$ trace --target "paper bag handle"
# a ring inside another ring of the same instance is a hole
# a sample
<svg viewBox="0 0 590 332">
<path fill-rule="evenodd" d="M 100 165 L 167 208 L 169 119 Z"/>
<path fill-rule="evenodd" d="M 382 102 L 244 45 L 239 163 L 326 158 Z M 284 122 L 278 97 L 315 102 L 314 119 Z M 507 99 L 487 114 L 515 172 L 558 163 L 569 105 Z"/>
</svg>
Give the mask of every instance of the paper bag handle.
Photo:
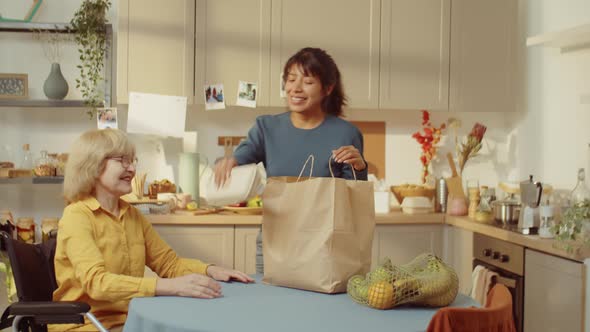
<svg viewBox="0 0 590 332">
<path fill-rule="evenodd" d="M 310 178 L 312 177 L 314 162 L 315 159 L 313 155 L 309 155 L 301 170 L 297 179 L 297 181 L 298 183 L 309 161 L 311 160 L 310 170 L 309 177 Z"/>
<path fill-rule="evenodd" d="M 330 156 L 329 161 L 328 161 L 330 173 L 333 179 L 335 177 L 331 166 L 331 161 L 332 163 L 333 158 L 334 157 Z M 347 165 L 351 168 L 355 182 L 357 180 L 356 173 L 354 167 L 350 164 Z"/>
</svg>

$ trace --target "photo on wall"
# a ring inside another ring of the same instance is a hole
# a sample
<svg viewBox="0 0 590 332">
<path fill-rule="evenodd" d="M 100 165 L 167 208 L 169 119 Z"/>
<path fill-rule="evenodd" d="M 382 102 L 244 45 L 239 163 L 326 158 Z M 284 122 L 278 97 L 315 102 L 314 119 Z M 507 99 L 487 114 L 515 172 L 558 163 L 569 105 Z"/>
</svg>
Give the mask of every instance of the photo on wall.
<svg viewBox="0 0 590 332">
<path fill-rule="evenodd" d="M 98 129 L 104 129 L 109 128 L 118 129 L 117 112 L 117 108 L 113 107 L 108 108 L 101 108 L 97 109 L 97 125 Z"/>
<path fill-rule="evenodd" d="M 241 106 L 253 108 L 257 107 L 256 106 L 256 101 L 258 89 L 256 83 L 243 81 L 239 81 L 238 90 L 237 100 L 236 105 Z"/>
<path fill-rule="evenodd" d="M 223 84 L 211 84 L 209 85 L 204 86 L 205 110 L 212 110 L 225 109 L 224 88 Z"/>
<path fill-rule="evenodd" d="M 28 97 L 28 74 L 18 74 L 0 73 L 0 99 L 24 99 Z"/>
</svg>

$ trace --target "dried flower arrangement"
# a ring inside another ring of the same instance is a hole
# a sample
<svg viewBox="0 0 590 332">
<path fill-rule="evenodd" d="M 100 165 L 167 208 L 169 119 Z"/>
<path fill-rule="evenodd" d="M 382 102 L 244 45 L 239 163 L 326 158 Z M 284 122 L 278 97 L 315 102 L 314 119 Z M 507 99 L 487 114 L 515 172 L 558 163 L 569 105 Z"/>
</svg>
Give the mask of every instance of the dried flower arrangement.
<svg viewBox="0 0 590 332">
<path fill-rule="evenodd" d="M 419 131 L 415 132 L 412 136 L 421 146 L 422 152 L 421 151 L 420 161 L 422 165 L 422 171 L 421 180 L 422 184 L 426 183 L 426 177 L 430 174 L 428 169 L 431 161 L 435 158 L 438 147 L 437 145 L 440 141 L 442 134 L 442 130 L 446 129 L 446 124 L 442 123 L 439 127 L 434 127 L 430 120 L 430 113 L 426 110 L 422 110 L 422 128 L 423 134 Z"/>
</svg>

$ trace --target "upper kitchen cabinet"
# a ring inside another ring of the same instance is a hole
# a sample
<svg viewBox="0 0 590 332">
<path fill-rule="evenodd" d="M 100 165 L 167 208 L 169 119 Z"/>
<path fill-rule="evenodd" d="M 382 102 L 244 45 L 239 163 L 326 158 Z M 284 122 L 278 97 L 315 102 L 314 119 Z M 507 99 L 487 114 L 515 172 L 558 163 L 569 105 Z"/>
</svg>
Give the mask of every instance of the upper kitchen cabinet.
<svg viewBox="0 0 590 332">
<path fill-rule="evenodd" d="M 417 109 L 448 110 L 449 80 L 449 41 L 451 0 L 383 0 L 381 12 L 381 36 L 380 40 L 381 52 L 379 107 L 383 109 Z"/>
<path fill-rule="evenodd" d="M 270 101 L 271 106 L 281 106 L 285 104 L 280 95 L 282 69 L 288 58 L 300 49 L 306 47 L 318 47 L 324 49 L 333 57 L 341 72 L 345 92 L 349 99 L 349 106 L 356 108 L 378 108 L 379 60 L 379 36 L 380 0 L 355 1 L 351 0 L 272 0 L 271 40 Z"/>
<path fill-rule="evenodd" d="M 510 0 L 453 0 L 451 16 L 450 110 L 456 112 L 508 112 L 515 109 L 515 101 L 517 50 L 517 9 L 518 1 Z"/>
<path fill-rule="evenodd" d="M 128 103 L 128 92 L 138 92 L 182 96 L 187 96 L 192 104 L 193 89 L 194 59 L 194 26 L 195 0 L 173 1 L 149 0 L 119 0 L 118 16 L 117 69 L 117 103 L 122 104 Z"/>
<path fill-rule="evenodd" d="M 270 106 L 270 36 L 271 14 L 271 0 L 196 0 L 196 43 L 195 66 L 195 98 L 197 104 L 204 104 L 203 88 L 204 84 L 223 84 L 226 105 L 235 105 L 239 81 L 252 82 L 257 83 L 257 106 Z"/>
</svg>

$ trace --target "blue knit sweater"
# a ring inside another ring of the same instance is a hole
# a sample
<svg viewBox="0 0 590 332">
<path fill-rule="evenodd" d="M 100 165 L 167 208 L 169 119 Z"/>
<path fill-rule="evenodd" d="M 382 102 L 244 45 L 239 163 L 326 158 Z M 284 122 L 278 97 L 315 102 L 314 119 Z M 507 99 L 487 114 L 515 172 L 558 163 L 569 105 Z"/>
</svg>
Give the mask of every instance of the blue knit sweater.
<svg viewBox="0 0 590 332">
<path fill-rule="evenodd" d="M 347 121 L 335 116 L 327 115 L 324 120 L 318 127 L 311 129 L 298 129 L 292 123 L 290 117 L 290 111 L 276 115 L 264 115 L 257 117 L 255 125 L 250 129 L 247 139 L 236 148 L 234 155 L 239 165 L 253 163 L 263 162 L 268 176 L 298 176 L 305 162 L 309 155 L 314 155 L 315 159 L 312 177 L 331 177 L 327 162 L 331 161 L 335 177 L 353 179 L 351 166 L 344 164 L 337 163 L 331 159 L 332 151 L 342 146 L 353 145 L 363 154 L 363 136 L 357 127 Z M 356 171 L 357 179 L 367 180 L 367 167 L 362 171 Z M 308 175 L 310 170 L 309 163 L 303 174 Z"/>
</svg>

